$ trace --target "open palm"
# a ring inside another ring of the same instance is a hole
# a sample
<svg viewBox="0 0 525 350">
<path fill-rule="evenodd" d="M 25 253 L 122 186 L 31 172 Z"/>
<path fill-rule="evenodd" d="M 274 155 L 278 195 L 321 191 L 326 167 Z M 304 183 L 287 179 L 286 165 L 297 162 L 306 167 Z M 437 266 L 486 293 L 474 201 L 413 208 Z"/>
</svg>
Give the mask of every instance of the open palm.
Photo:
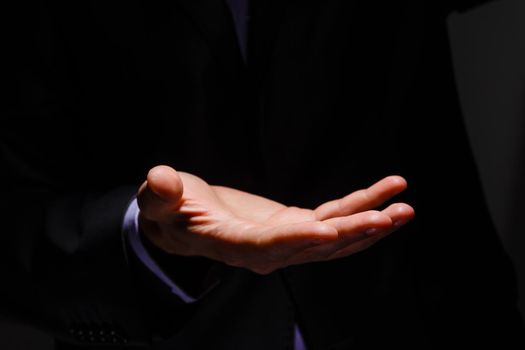
<svg viewBox="0 0 525 350">
<path fill-rule="evenodd" d="M 396 203 L 381 211 L 373 210 L 406 188 L 406 181 L 398 176 L 388 176 L 367 189 L 354 192 L 346 197 L 325 203 L 314 209 L 290 207 L 262 197 L 227 187 L 209 185 L 203 180 L 191 174 L 176 171 L 168 166 L 158 166 L 150 171 L 146 182 L 142 185 L 138 195 L 141 227 L 147 237 L 163 250 L 174 254 L 203 256 L 224 262 L 230 265 L 246 268 L 258 273 L 267 273 L 289 265 L 344 257 L 367 248 L 413 218 L 414 211 L 408 204 Z"/>
</svg>

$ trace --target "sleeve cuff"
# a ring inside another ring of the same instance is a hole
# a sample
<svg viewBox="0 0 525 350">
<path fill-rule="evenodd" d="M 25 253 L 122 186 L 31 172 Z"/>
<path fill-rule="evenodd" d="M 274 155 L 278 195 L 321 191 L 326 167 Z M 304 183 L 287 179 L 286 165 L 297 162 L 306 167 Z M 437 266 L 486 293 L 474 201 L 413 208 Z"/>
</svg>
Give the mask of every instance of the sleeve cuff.
<svg viewBox="0 0 525 350">
<path fill-rule="evenodd" d="M 123 224 L 123 233 L 128 236 L 129 242 L 133 252 L 141 262 L 145 266 L 159 279 L 170 288 L 173 294 L 177 295 L 180 299 L 186 303 L 193 303 L 198 300 L 191 296 L 176 284 L 163 270 L 147 251 L 141 239 L 138 222 L 139 209 L 135 198 L 130 204 L 125 214 Z"/>
</svg>

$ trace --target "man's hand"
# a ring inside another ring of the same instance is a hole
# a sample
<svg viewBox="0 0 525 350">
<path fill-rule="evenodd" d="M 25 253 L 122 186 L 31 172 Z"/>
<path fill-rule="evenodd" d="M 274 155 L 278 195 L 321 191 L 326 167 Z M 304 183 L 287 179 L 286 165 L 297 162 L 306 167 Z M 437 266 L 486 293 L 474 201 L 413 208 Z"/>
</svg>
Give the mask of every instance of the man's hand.
<svg viewBox="0 0 525 350">
<path fill-rule="evenodd" d="M 364 250 L 411 220 L 415 214 L 413 208 L 403 203 L 395 203 L 380 211 L 373 210 L 406 188 L 406 181 L 400 176 L 388 176 L 367 189 L 356 191 L 343 198 L 325 203 L 313 210 L 287 206 L 265 198 L 230 188 L 218 186 L 211 186 L 201 179 L 188 173 L 178 172 L 167 166 L 158 166 L 150 170 L 138 193 L 138 202 L 140 210 L 139 223 L 144 234 L 158 247 L 169 253 L 185 256 L 203 256 L 234 266 L 246 268 L 257 273 L 265 274 L 289 265 L 340 258 Z"/>
</svg>

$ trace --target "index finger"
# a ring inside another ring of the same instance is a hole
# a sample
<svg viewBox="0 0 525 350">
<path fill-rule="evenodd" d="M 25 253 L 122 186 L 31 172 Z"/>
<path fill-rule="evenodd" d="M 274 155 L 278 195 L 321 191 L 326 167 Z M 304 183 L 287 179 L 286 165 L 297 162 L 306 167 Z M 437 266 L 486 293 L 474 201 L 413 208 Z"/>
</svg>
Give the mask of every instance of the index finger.
<svg viewBox="0 0 525 350">
<path fill-rule="evenodd" d="M 332 218 L 350 215 L 363 211 L 374 209 L 401 192 L 407 188 L 407 182 L 403 177 L 394 175 L 386 177 L 366 189 L 356 191 L 342 198 L 324 203 L 314 210 L 317 220 L 324 220 Z"/>
</svg>

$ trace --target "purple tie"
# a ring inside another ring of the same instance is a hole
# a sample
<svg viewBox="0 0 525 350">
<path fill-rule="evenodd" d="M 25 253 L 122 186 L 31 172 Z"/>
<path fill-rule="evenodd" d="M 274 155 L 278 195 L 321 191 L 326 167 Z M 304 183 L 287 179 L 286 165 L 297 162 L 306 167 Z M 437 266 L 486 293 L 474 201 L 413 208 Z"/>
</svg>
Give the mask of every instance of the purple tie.
<svg viewBox="0 0 525 350">
<path fill-rule="evenodd" d="M 239 45 L 243 59 L 246 61 L 247 39 L 248 28 L 249 14 L 249 0 L 225 0 L 230 9 L 232 13 L 233 20 L 234 22 Z"/>
</svg>

